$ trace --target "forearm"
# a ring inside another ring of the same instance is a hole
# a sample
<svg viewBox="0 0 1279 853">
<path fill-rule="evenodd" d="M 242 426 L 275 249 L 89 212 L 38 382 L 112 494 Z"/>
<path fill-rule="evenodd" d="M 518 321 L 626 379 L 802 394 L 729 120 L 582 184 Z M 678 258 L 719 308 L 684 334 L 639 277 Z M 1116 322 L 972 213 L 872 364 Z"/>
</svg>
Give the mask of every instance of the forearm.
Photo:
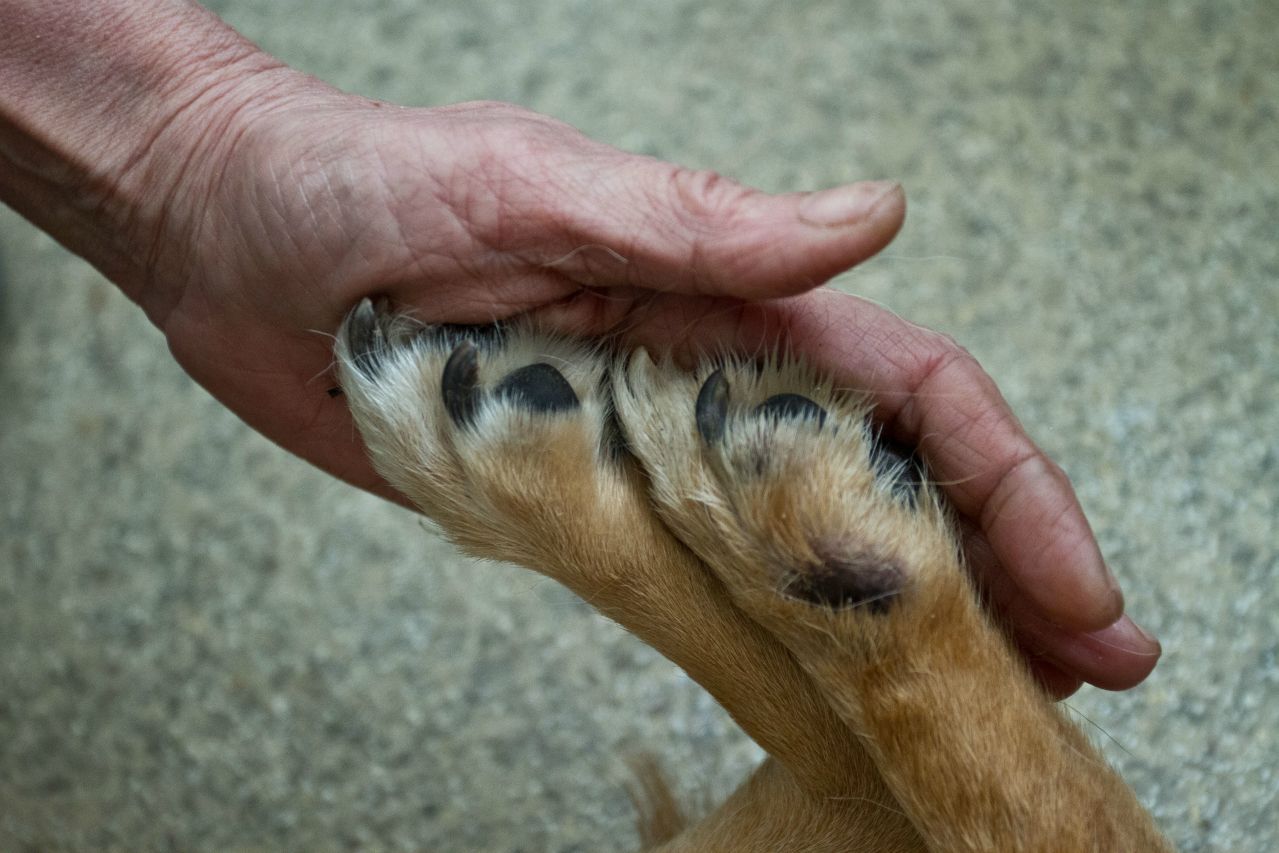
<svg viewBox="0 0 1279 853">
<path fill-rule="evenodd" d="M 256 85 L 265 91 L 273 75 L 291 73 L 204 8 L 187 0 L 0 0 L 0 198 L 107 275 L 137 302 L 165 302 L 146 292 L 172 271 L 163 270 L 163 246 L 190 228 L 238 117 Z"/>
</svg>

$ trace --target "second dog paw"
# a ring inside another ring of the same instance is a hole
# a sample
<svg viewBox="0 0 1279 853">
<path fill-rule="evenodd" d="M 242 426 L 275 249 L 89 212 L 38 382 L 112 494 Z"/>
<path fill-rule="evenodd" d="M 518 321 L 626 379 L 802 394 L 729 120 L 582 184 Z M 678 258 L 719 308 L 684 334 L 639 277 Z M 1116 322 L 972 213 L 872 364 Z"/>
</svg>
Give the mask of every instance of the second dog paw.
<svg viewBox="0 0 1279 853">
<path fill-rule="evenodd" d="M 776 360 L 762 364 L 732 360 L 688 375 L 656 363 L 637 353 L 614 380 L 617 409 L 630 445 L 645 465 L 659 511 L 681 539 L 714 568 L 746 611 L 783 637 L 820 621 L 825 636 L 870 617 L 888 616 L 903 605 L 909 614 L 927 607 L 927 588 L 941 582 L 948 595 L 960 583 L 958 551 L 944 504 L 926 480 L 925 467 L 910 450 L 881 438 L 869 419 L 870 408 L 860 395 L 843 391 L 797 363 Z"/>
</svg>

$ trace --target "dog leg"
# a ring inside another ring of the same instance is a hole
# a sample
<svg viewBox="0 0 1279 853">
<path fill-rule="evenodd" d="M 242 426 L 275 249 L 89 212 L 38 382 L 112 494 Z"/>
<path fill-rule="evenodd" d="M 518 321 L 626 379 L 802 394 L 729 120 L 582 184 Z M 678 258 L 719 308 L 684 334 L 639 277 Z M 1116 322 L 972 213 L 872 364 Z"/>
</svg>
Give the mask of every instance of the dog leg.
<svg viewBox="0 0 1279 853">
<path fill-rule="evenodd" d="M 376 468 L 472 555 L 519 563 L 556 579 L 665 655 L 706 688 L 775 760 L 767 761 L 718 812 L 671 844 L 673 849 L 909 851 L 923 848 L 857 740 L 783 646 L 733 604 L 716 578 L 654 516 L 644 475 L 618 438 L 611 413 L 611 359 L 596 346 L 518 329 L 429 327 L 378 311 L 366 300 L 343 323 L 336 349 L 340 382 Z"/>
<path fill-rule="evenodd" d="M 841 392 L 793 364 L 729 362 L 718 370 L 706 365 L 696 376 L 657 365 L 639 352 L 614 377 L 617 410 L 631 445 L 649 473 L 653 498 L 672 530 L 716 572 L 740 607 L 787 646 L 851 728 L 861 736 L 889 787 L 933 851 L 1148 851 L 1168 849 L 1134 796 L 1083 735 L 1040 691 L 1006 639 L 983 612 L 967 579 L 946 509 L 908 453 L 875 441 L 862 400 Z"/>
</svg>

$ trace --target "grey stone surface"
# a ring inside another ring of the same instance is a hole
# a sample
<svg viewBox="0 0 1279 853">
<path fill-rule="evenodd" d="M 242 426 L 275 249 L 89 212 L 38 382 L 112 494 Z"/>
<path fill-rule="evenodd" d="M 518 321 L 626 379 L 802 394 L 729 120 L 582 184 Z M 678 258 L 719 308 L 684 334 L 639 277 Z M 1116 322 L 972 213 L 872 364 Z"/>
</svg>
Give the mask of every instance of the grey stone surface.
<svg viewBox="0 0 1279 853">
<path fill-rule="evenodd" d="M 1032 433 L 1070 473 L 1135 614 L 1162 637 L 1167 654 L 1149 682 L 1123 695 L 1086 690 L 1071 700 L 1178 847 L 1185 851 L 1279 850 L 1279 126 L 1279 7 L 1270 1 L 1125 3 L 723 2 L 224 0 L 209 5 L 276 55 L 347 90 L 412 105 L 496 97 L 548 112 L 616 145 L 723 172 L 768 190 L 814 189 L 868 176 L 901 178 L 912 204 L 907 227 L 894 246 L 838 283 L 960 340 L 982 360 Z M 0 311 L 0 849 L 614 850 L 635 846 L 621 755 L 641 747 L 659 753 L 687 791 L 725 794 L 759 754 L 698 689 L 559 588 L 520 570 L 462 560 L 412 516 L 324 477 L 249 431 L 173 366 L 160 335 L 106 281 L 7 210 L 0 210 L 6 286 Z"/>
</svg>

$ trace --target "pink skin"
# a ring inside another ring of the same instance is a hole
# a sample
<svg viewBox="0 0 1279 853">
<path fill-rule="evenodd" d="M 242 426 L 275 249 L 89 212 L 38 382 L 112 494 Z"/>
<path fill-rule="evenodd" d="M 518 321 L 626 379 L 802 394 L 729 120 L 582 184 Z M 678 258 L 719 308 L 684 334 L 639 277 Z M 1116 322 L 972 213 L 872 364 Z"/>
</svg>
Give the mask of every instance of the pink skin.
<svg viewBox="0 0 1279 853">
<path fill-rule="evenodd" d="M 1065 475 L 1033 445 L 987 375 L 956 342 L 819 284 L 887 246 L 904 221 L 905 197 L 898 185 L 880 181 L 811 194 L 767 195 L 715 175 L 628 154 L 588 139 L 562 123 L 507 104 L 477 103 L 430 109 L 406 109 L 349 96 L 277 64 L 227 29 L 224 43 L 203 49 L 219 66 L 184 102 L 194 104 L 148 137 L 145 157 L 133 161 L 104 143 L 92 155 L 124 166 L 85 166 L 80 196 L 96 194 L 98 207 L 68 206 L 45 172 L 27 168 L 56 140 L 111 140 L 85 111 L 68 110 L 53 131 L 0 121 L 0 152 L 19 151 L 19 167 L 0 173 L 0 196 L 98 266 L 141 306 L 166 335 L 174 356 L 193 377 L 248 423 L 291 452 L 357 486 L 404 503 L 370 468 L 342 398 L 331 398 L 331 332 L 363 296 L 386 295 L 427 322 L 477 323 L 530 313 L 565 331 L 678 352 L 787 345 L 875 398 L 877 415 L 897 437 L 918 445 L 969 527 L 968 555 L 976 576 L 1013 626 L 1037 676 L 1057 696 L 1069 695 L 1084 681 L 1119 690 L 1143 681 L 1157 661 L 1160 646 L 1123 614 L 1123 601 Z M 208 27 L 222 26 L 199 8 L 174 7 Z M 81 41 L 100 31 L 82 27 Z"/>
</svg>

